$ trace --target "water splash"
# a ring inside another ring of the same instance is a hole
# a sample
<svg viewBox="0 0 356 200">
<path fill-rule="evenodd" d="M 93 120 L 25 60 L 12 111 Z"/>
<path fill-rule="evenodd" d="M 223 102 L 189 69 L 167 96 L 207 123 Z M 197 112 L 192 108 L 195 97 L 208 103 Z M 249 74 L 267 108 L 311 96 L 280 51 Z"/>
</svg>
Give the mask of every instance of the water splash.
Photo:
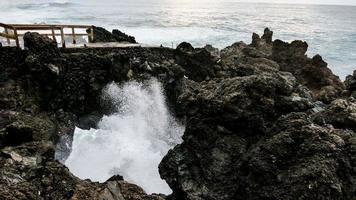
<svg viewBox="0 0 356 200">
<path fill-rule="evenodd" d="M 94 181 L 104 182 L 113 175 L 118 174 L 122 175 L 125 179 L 142 187 L 148 193 L 160 193 L 169 194 L 171 191 L 167 184 L 161 179 L 158 170 L 158 166 L 162 158 L 172 147 L 181 142 L 181 137 L 184 131 L 184 127 L 178 123 L 170 113 L 167 107 L 161 84 L 156 79 L 152 79 L 144 83 L 132 82 L 126 83 L 120 86 L 114 83 L 107 86 L 104 91 L 103 99 L 108 100 L 115 109 L 115 113 L 109 116 L 104 116 L 98 125 L 98 129 L 92 129 L 88 131 L 76 128 L 74 135 L 72 147 L 72 151 L 65 163 L 72 173 L 79 177 L 84 179 L 88 178 Z"/>
</svg>

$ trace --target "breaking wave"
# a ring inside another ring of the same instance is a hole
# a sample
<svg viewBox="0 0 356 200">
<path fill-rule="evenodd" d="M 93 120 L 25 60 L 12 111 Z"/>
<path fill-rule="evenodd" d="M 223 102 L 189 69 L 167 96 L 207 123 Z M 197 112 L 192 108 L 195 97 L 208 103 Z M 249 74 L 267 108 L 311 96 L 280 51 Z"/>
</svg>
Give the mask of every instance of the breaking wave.
<svg viewBox="0 0 356 200">
<path fill-rule="evenodd" d="M 178 123 L 170 113 L 166 103 L 161 84 L 155 78 L 144 83 L 134 82 L 129 82 L 122 85 L 118 85 L 114 83 L 108 85 L 104 90 L 103 98 L 111 103 L 114 109 L 114 114 L 108 116 L 104 116 L 98 125 L 98 129 L 84 130 L 76 128 L 74 135 L 72 146 L 72 151 L 65 163 L 72 173 L 81 178 L 85 179 L 89 178 L 93 181 L 103 182 L 112 176 L 117 174 L 121 175 L 128 181 L 136 184 L 142 187 L 148 193 L 160 193 L 169 194 L 171 191 L 167 184 L 161 179 L 158 170 L 158 166 L 164 155 L 173 147 L 181 142 L 181 137 L 184 131 L 184 127 Z"/>
</svg>

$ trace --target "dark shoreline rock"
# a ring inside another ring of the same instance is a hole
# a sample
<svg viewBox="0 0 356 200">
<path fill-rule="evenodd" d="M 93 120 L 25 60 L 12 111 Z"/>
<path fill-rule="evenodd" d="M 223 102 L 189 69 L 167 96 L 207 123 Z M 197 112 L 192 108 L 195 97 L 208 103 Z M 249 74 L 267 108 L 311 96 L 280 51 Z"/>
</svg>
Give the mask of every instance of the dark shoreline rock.
<svg viewBox="0 0 356 200">
<path fill-rule="evenodd" d="M 188 43 L 182 43 L 176 49 L 162 48 L 104 48 L 58 49 L 52 41 L 34 33 L 28 33 L 25 37 L 26 50 L 9 47 L 0 47 L 0 189 L 0 199 L 128 199 L 157 200 L 168 199 L 177 200 L 284 199 L 353 199 L 356 192 L 356 135 L 356 109 L 354 80 L 356 75 L 347 77 L 344 85 L 331 71 L 319 55 L 309 58 L 305 54 L 308 46 L 305 42 L 297 41 L 286 43 L 272 38 L 273 32 L 266 28 L 262 37 L 254 33 L 252 44 L 236 43 L 220 51 L 209 45 L 203 48 L 194 48 Z M 171 111 L 187 123 L 183 143 L 170 150 L 161 163 L 159 169 L 161 175 L 173 190 L 172 196 L 148 195 L 139 187 L 125 181 L 118 175 L 103 183 L 96 183 L 73 176 L 66 167 L 54 158 L 64 161 L 70 152 L 69 146 L 56 146 L 60 140 L 71 140 L 75 125 L 86 129 L 94 127 L 102 115 L 112 112 L 111 107 L 100 98 L 102 88 L 113 81 L 120 83 L 131 80 L 144 80 L 152 76 L 158 78 L 163 84 Z M 97 28 L 99 38 L 106 42 L 126 37 L 116 30 L 113 34 Z"/>
<path fill-rule="evenodd" d="M 134 36 L 130 36 L 122 32 L 117 29 L 115 29 L 111 32 L 110 32 L 105 29 L 101 27 L 94 27 L 94 39 L 92 42 L 96 43 L 99 42 L 120 42 L 137 43 Z M 90 33 L 91 30 L 89 29 L 88 28 L 87 33 Z"/>
<path fill-rule="evenodd" d="M 356 98 L 356 70 L 355 70 L 352 75 L 347 76 L 345 82 L 346 88 L 348 92 L 349 92 L 352 97 Z"/>
</svg>

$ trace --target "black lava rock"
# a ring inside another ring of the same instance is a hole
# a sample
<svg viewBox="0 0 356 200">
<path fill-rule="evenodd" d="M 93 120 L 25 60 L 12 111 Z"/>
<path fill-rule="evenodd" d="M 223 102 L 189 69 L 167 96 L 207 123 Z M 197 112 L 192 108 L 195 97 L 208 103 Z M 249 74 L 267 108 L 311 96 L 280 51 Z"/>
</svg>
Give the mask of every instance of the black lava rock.
<svg viewBox="0 0 356 200">
<path fill-rule="evenodd" d="M 124 42 L 133 43 L 137 43 L 134 37 L 132 36 L 130 36 L 116 29 L 114 29 L 112 33 L 105 29 L 101 27 L 94 27 L 94 40 L 91 42 Z M 90 33 L 91 30 L 89 29 L 88 28 L 87 33 Z"/>
</svg>

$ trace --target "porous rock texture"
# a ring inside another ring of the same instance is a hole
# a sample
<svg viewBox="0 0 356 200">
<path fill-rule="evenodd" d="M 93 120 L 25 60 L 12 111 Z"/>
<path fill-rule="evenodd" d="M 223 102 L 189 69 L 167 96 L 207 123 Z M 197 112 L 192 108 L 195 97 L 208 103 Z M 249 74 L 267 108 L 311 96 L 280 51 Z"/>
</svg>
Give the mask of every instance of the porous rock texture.
<svg viewBox="0 0 356 200">
<path fill-rule="evenodd" d="M 272 41 L 272 32 L 267 28 L 262 38 L 254 33 L 252 44 L 248 45 L 242 42 L 236 43 L 220 51 L 220 61 L 206 65 L 208 69 L 201 67 L 201 72 L 195 71 L 193 73 L 205 76 L 193 81 L 187 80 L 188 84 L 178 98 L 177 103 L 185 112 L 186 120 L 186 129 L 183 142 L 168 153 L 160 164 L 160 173 L 173 190 L 173 199 L 207 200 L 256 199 L 277 199 L 282 200 L 291 199 L 355 199 L 356 193 L 355 170 L 356 160 L 354 154 L 356 149 L 355 142 L 356 107 L 355 100 L 351 95 L 354 76 L 348 76 L 346 83 L 348 92 L 338 77 L 334 75 L 319 55 L 309 58 L 305 55 L 308 45 L 301 41 L 286 43 L 279 40 Z M 195 66 L 194 61 L 201 59 L 194 56 L 206 50 L 189 48 L 184 44 L 187 60 Z M 191 66 L 182 64 L 185 69 Z M 211 61 L 213 56 L 208 57 Z"/>
<path fill-rule="evenodd" d="M 251 45 L 239 42 L 220 51 L 209 45 L 202 48 L 195 48 L 184 42 L 175 49 L 161 48 L 102 48 L 58 49 L 52 41 L 35 33 L 27 33 L 24 37 L 26 49 L 22 50 L 14 47 L 0 47 L 0 199 L 49 199 L 152 200 L 170 199 L 177 200 L 285 199 L 339 199 L 354 200 L 356 192 L 356 125 L 356 108 L 354 80 L 356 74 L 348 77 L 344 84 L 330 70 L 320 56 L 309 58 L 305 55 L 308 45 L 301 41 L 286 43 L 272 38 L 273 32 L 266 28 L 262 37 L 254 33 Z M 146 194 L 140 187 L 125 181 L 119 176 L 114 176 L 104 183 L 96 183 L 73 176 L 61 162 L 70 154 L 70 148 L 58 142 L 64 139 L 71 140 L 75 126 L 88 129 L 94 127 L 103 114 L 110 114 L 112 108 L 100 97 L 102 88 L 113 81 L 119 83 L 131 80 L 144 80 L 154 76 L 163 83 L 171 111 L 186 124 L 183 143 L 170 150 L 161 163 L 159 169 L 162 178 L 166 180 L 173 191 L 173 195 Z"/>
<path fill-rule="evenodd" d="M 171 55 L 166 49 L 101 49 L 95 50 L 85 49 L 73 52 L 66 52 L 57 48 L 53 41 L 36 33 L 26 33 L 24 37 L 25 51 L 15 47 L 0 47 L 0 199 L 50 199 L 61 200 L 65 199 L 130 200 L 161 200 L 167 198 L 163 195 L 148 195 L 140 187 L 120 179 L 111 178 L 106 183 L 96 183 L 89 180 L 81 180 L 70 173 L 68 169 L 56 159 L 64 162 L 70 151 L 66 145 L 57 145 L 60 140 L 72 137 L 75 125 L 87 129 L 94 126 L 104 113 L 110 114 L 110 108 L 100 107 L 101 89 L 113 81 L 121 82 L 133 79 L 143 79 L 150 76 L 148 73 L 160 75 L 161 80 L 166 82 L 167 87 L 174 82 L 168 82 L 174 75 L 167 66 L 177 71 L 182 70 L 170 62 L 153 66 L 148 69 L 149 60 L 164 60 L 165 54 Z"/>
</svg>

